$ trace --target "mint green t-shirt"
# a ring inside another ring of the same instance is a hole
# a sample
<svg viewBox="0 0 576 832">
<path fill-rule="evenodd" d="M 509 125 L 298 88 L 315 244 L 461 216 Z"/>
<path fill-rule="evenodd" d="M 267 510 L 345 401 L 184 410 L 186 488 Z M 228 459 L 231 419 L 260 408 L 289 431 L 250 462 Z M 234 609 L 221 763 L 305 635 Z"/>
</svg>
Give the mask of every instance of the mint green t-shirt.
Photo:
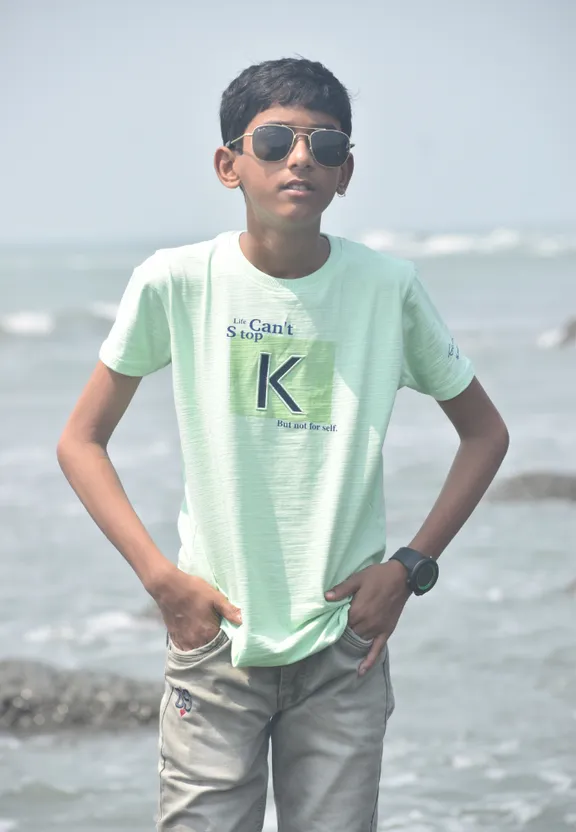
<svg viewBox="0 0 576 832">
<path fill-rule="evenodd" d="M 134 271 L 122 298 L 115 322 L 98 355 L 104 364 L 123 375 L 145 376 L 170 364 L 184 467 L 184 495 L 178 522 L 180 541 L 178 568 L 205 579 L 242 610 L 243 622 L 239 627 L 223 618 L 222 626 L 232 643 L 233 666 L 269 666 L 290 664 L 331 645 L 345 630 L 351 598 L 329 603 L 323 593 L 352 574 L 384 559 L 386 537 L 382 448 L 398 388 L 407 386 L 440 400 L 452 399 L 470 385 L 474 372 L 430 300 L 411 263 L 327 234 L 332 252 L 318 271 L 299 279 L 278 279 L 261 272 L 244 257 L 239 244 L 240 232 L 226 232 L 207 242 L 158 251 Z"/>
</svg>

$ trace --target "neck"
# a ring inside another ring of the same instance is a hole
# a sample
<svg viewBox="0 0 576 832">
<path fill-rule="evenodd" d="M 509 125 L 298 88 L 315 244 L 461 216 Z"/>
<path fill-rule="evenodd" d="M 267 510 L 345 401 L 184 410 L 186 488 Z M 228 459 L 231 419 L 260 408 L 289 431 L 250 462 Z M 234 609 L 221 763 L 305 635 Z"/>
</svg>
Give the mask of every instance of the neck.
<svg viewBox="0 0 576 832">
<path fill-rule="evenodd" d="M 263 228 L 248 217 L 248 231 L 241 235 L 240 244 L 243 254 L 257 269 L 276 278 L 296 279 L 310 274 L 319 269 L 326 261 L 330 253 L 330 246 L 328 240 L 320 235 L 320 222 L 310 227 L 289 229 Z"/>
</svg>

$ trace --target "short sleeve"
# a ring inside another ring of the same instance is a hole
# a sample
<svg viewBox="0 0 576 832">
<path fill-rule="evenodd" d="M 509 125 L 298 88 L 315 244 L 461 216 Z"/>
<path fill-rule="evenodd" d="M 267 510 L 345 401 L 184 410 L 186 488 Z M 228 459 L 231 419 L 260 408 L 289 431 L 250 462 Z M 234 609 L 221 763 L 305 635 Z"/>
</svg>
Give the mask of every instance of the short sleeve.
<svg viewBox="0 0 576 832">
<path fill-rule="evenodd" d="M 431 396 L 439 401 L 452 399 L 466 389 L 474 377 L 474 369 L 470 360 L 463 354 L 414 270 L 403 307 L 403 368 L 399 387 L 407 386 L 417 391 Z"/>
<path fill-rule="evenodd" d="M 154 255 L 134 270 L 121 299 L 115 321 L 106 339 L 101 346 L 99 353 L 100 360 L 110 368 L 120 373 L 131 376 L 145 376 L 167 366 L 171 360 L 170 330 L 166 311 L 157 285 L 162 279 L 161 267 Z"/>
</svg>

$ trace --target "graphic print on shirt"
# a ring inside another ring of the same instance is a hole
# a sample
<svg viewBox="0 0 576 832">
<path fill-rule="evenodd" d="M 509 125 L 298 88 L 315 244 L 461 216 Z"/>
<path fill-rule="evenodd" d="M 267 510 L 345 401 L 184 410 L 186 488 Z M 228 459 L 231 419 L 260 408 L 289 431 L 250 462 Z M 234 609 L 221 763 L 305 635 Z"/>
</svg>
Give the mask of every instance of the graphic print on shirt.
<svg viewBox="0 0 576 832">
<path fill-rule="evenodd" d="M 276 419 L 278 426 L 313 430 L 321 428 L 336 430 L 336 426 L 331 424 L 335 350 L 334 342 L 295 338 L 292 324 L 268 324 L 257 318 L 247 319 L 236 318 L 226 331 L 230 341 L 230 407 L 233 414 Z"/>
</svg>

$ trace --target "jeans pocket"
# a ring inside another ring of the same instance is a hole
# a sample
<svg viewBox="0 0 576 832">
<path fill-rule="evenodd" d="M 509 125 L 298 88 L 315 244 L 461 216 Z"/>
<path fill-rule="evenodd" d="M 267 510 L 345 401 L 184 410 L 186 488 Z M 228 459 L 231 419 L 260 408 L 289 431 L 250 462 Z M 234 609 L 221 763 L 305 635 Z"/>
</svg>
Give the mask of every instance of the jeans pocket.
<svg viewBox="0 0 576 832">
<path fill-rule="evenodd" d="M 367 651 L 371 646 L 373 642 L 373 639 L 365 639 L 359 635 L 348 625 L 347 625 L 344 631 L 343 636 L 348 642 L 350 642 L 356 646 L 360 647 Z"/>
<path fill-rule="evenodd" d="M 215 637 L 207 643 L 191 649 L 192 650 L 182 650 L 175 645 L 168 635 L 167 638 L 167 644 L 168 656 L 173 658 L 179 662 L 185 662 L 204 657 L 214 651 L 215 651 L 227 641 L 228 637 L 222 628 L 219 630 Z"/>
</svg>

